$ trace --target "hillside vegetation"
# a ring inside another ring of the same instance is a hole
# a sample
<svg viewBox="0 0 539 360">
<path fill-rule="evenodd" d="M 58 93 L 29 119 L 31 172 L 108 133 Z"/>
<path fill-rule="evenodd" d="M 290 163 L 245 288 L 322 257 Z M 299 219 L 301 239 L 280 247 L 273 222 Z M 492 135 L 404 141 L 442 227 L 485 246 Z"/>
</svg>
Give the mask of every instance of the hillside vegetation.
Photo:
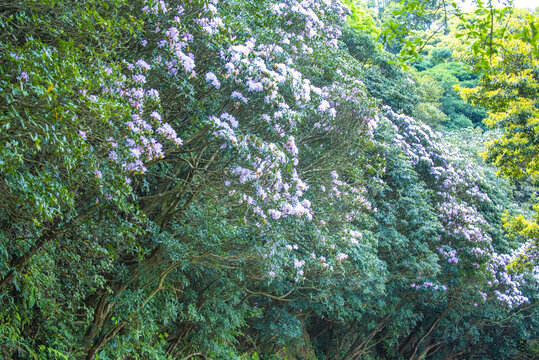
<svg viewBox="0 0 539 360">
<path fill-rule="evenodd" d="M 464 13 L 444 2 L 428 1 L 246 0 L 7 0 L 0 4 L 0 359 L 321 359 L 536 359 L 539 355 L 539 272 L 536 191 L 538 172 L 539 15 L 526 10 L 488 8 L 480 4 L 474 13 Z"/>
</svg>

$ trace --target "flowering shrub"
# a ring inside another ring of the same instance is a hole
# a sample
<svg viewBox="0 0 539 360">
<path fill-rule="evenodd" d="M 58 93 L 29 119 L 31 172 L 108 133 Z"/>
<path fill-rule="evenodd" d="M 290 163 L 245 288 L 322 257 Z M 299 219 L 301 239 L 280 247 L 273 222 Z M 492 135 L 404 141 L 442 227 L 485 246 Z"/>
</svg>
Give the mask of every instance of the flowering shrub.
<svg viewBox="0 0 539 360">
<path fill-rule="evenodd" d="M 516 274 L 509 274 L 506 269 L 510 257 L 498 254 L 492 246 L 492 240 L 488 232 L 489 225 L 478 210 L 481 203 L 491 201 L 488 195 L 480 189 L 479 175 L 459 158 L 440 146 L 439 136 L 431 131 L 429 127 L 416 122 L 407 116 L 395 114 L 391 109 L 387 108 L 386 115 L 404 135 L 396 134 L 396 141 L 410 157 L 412 162 L 424 172 L 427 181 L 431 182 L 436 194 L 437 211 L 442 228 L 439 237 L 440 244 L 437 249 L 441 256 L 454 266 L 462 266 L 469 270 L 475 268 L 484 271 L 488 275 L 486 279 L 488 287 L 492 287 L 498 299 L 505 302 L 511 307 L 529 301 L 518 288 L 523 276 Z M 473 270 L 470 275 L 482 277 L 481 271 Z M 478 278 L 470 282 L 479 287 Z M 503 288 L 503 293 L 495 288 L 499 285 Z M 414 284 L 416 288 L 422 287 Z"/>
<path fill-rule="evenodd" d="M 2 5 L 1 27 L 11 36 L 2 38 L 0 140 L 0 197 L 5 205 L 0 211 L 0 318 L 1 354 L 6 357 L 127 358 L 135 355 L 155 359 L 204 356 L 208 358 L 240 358 L 290 344 L 331 320 L 336 334 L 341 326 L 355 328 L 362 317 L 374 319 L 361 329 L 374 334 L 359 339 L 361 353 L 368 354 L 373 336 L 390 325 L 376 321 L 401 299 L 398 291 L 438 304 L 460 292 L 474 299 L 497 298 L 516 307 L 527 300 L 520 291 L 525 282 L 504 268 L 508 258 L 495 252 L 487 223 L 476 206 L 489 200 L 475 174 L 449 155 L 427 126 L 385 108 L 380 114 L 363 81 L 364 67 L 338 45 L 347 8 L 336 0 L 135 1 L 109 0 L 78 5 L 67 2 L 35 1 Z M 383 198 L 385 190 L 399 192 L 397 184 L 384 184 L 386 162 L 391 172 L 405 165 L 406 186 L 417 192 L 408 198 Z M 410 205 L 416 218 L 404 232 L 383 216 Z M 421 315 L 398 310 L 394 315 L 408 326 Z M 410 257 L 401 262 L 391 246 L 410 250 Z M 331 348 L 333 340 L 320 333 L 317 342 Z M 379 138 L 390 127 L 396 138 Z M 430 228 L 415 225 L 424 215 Z M 405 201 L 422 200 L 421 207 Z M 335 357 L 342 355 L 343 348 L 336 347 Z"/>
</svg>

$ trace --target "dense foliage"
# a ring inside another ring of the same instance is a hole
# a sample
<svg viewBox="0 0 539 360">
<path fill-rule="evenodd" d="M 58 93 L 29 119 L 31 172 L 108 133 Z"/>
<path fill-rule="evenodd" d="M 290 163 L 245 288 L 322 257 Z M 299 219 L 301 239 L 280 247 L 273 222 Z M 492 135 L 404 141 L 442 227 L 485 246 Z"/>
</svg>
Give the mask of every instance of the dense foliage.
<svg viewBox="0 0 539 360">
<path fill-rule="evenodd" d="M 8 359 L 311 359 L 532 358 L 537 355 L 539 271 L 529 249 L 533 243 L 521 227 L 530 217 L 529 202 L 535 184 L 528 178 L 516 184 L 502 179 L 479 157 L 484 139 L 495 136 L 475 128 L 441 133 L 432 129 L 450 121 L 452 129 L 480 123 L 486 111 L 457 97 L 456 84 L 477 103 L 489 108 L 491 100 L 473 95 L 497 81 L 472 73 L 471 67 L 453 62 L 453 55 L 430 51 L 430 65 L 413 72 L 396 66 L 397 56 L 384 50 L 377 37 L 389 36 L 372 11 L 355 2 L 330 0 L 239 0 L 223 1 L 91 0 L 83 1 L 19 0 L 0 2 L 0 357 Z M 517 94 L 536 118 L 535 84 L 528 78 L 526 95 Z M 439 17 L 426 18 L 419 9 L 408 17 L 414 25 L 426 31 Z M 518 68 L 536 80 L 537 57 Z M 505 135 L 488 149 L 499 149 L 517 138 Z M 512 135 L 522 123 L 501 119 Z M 498 109 L 517 117 L 510 100 Z M 493 162 L 504 171 L 518 163 Z M 525 252 L 528 266 L 515 266 Z"/>
<path fill-rule="evenodd" d="M 525 27 L 525 20 L 532 21 L 524 16 L 507 22 L 507 30 L 512 36 L 502 41 L 503 49 L 490 59 L 490 67 L 481 79 L 480 84 L 473 88 L 461 88 L 460 93 L 472 103 L 486 106 L 490 109 L 485 123 L 492 128 L 500 127 L 504 129 L 503 135 L 492 140 L 488 143 L 486 158 L 498 167 L 501 174 L 518 181 L 535 183 L 538 178 L 536 133 L 539 120 L 539 103 L 537 95 L 539 88 L 539 59 L 534 53 L 533 43 L 528 42 L 525 38 L 514 36 Z M 534 268 L 539 255 L 537 236 L 537 215 L 532 219 L 508 213 L 505 218 L 507 227 L 517 236 L 521 236 L 526 240 L 519 250 L 519 256 L 516 265 Z M 539 210 L 535 203 L 534 210 Z M 472 59 L 467 60 L 473 63 Z"/>
</svg>

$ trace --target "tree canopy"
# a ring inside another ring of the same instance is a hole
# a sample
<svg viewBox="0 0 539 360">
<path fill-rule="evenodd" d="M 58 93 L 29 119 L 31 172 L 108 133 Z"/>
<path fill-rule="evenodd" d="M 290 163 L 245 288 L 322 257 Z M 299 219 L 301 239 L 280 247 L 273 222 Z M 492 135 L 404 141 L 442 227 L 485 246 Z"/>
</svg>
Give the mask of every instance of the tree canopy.
<svg viewBox="0 0 539 360">
<path fill-rule="evenodd" d="M 0 357 L 8 359 L 361 359 L 536 358 L 539 338 L 538 290 L 535 127 L 538 114 L 537 14 L 481 6 L 472 16 L 438 1 L 415 1 L 363 3 L 347 0 L 193 0 L 188 2 L 173 0 L 19 0 L 0 3 Z M 417 34 L 434 34 L 423 41 L 413 39 Z M 505 21 L 505 28 L 484 24 Z"/>
</svg>

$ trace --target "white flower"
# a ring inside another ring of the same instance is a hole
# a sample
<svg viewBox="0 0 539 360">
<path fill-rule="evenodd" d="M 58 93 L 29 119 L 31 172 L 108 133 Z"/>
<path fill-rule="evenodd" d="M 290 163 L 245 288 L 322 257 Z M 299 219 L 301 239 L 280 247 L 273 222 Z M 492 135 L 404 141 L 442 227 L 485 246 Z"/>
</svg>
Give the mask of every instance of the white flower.
<svg viewBox="0 0 539 360">
<path fill-rule="evenodd" d="M 208 72 L 206 75 L 206 81 L 211 83 L 216 89 L 219 89 L 221 84 L 220 83 L 216 75 L 212 72 Z"/>
<path fill-rule="evenodd" d="M 330 104 L 325 100 L 323 100 L 318 107 L 318 109 L 320 112 L 324 112 L 330 108 Z"/>
</svg>

